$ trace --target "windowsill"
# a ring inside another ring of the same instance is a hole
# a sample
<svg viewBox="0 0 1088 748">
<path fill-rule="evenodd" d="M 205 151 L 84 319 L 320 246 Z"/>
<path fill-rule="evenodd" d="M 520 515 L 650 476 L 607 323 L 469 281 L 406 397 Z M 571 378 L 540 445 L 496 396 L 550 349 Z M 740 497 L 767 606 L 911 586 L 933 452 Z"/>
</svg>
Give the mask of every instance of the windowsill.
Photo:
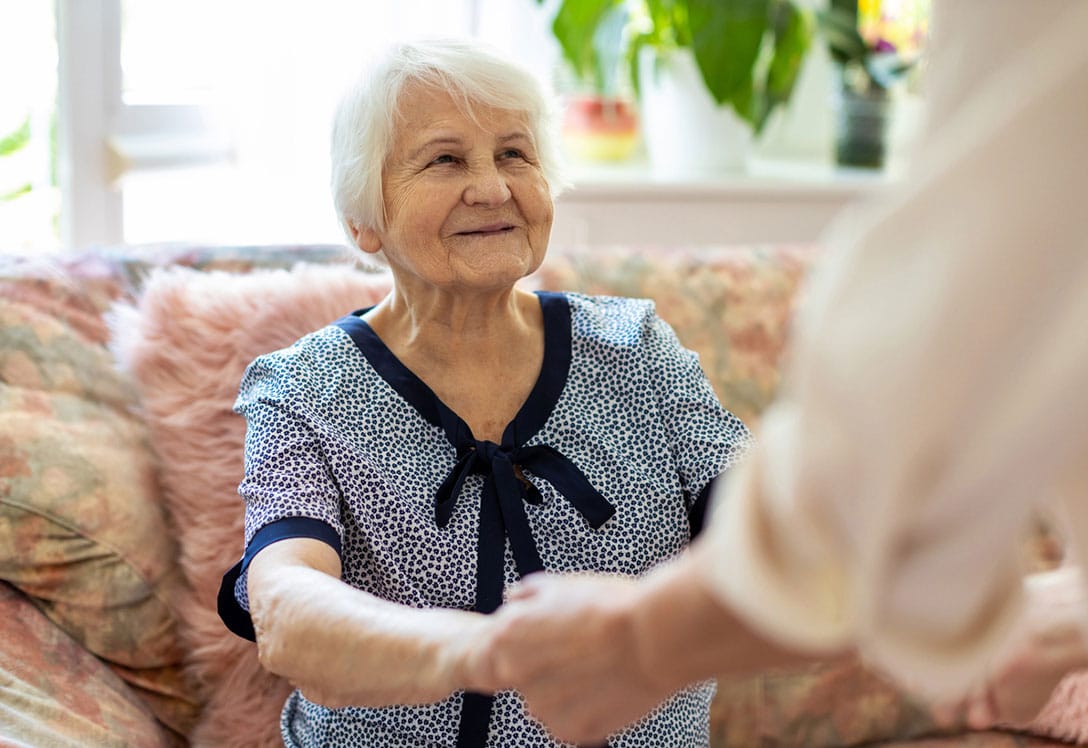
<svg viewBox="0 0 1088 748">
<path fill-rule="evenodd" d="M 609 245 L 644 246 L 704 246 L 741 243 L 810 243 L 818 241 L 835 217 L 849 204 L 869 197 L 896 183 L 901 171 L 894 166 L 882 171 L 839 168 L 827 163 L 752 159 L 746 173 L 679 178 L 656 175 L 644 160 L 612 165 L 572 165 L 573 188 L 559 196 L 552 234 L 553 245 L 580 248 Z"/>
<path fill-rule="evenodd" d="M 853 197 L 889 186 L 897 180 L 898 170 L 894 165 L 882 170 L 839 167 L 826 162 L 751 159 L 745 173 L 682 177 L 656 174 L 648 162 L 641 158 L 621 163 L 607 164 L 572 163 L 571 175 L 573 186 L 563 199 L 571 201 L 625 199 L 669 200 L 694 197 L 717 198 L 777 198 L 787 200 L 803 199 L 807 196 L 817 199 Z"/>
</svg>

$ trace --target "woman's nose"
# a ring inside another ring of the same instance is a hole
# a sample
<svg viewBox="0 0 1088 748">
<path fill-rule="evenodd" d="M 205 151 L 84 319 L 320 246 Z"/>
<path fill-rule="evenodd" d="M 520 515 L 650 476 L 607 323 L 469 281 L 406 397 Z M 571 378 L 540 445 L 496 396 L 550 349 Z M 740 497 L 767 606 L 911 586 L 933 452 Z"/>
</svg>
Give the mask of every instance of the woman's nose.
<svg viewBox="0 0 1088 748">
<path fill-rule="evenodd" d="M 511 193 L 505 177 L 501 172 L 497 165 L 493 164 L 483 165 L 471 170 L 468 183 L 465 188 L 463 195 L 464 202 L 469 205 L 480 205 L 492 207 L 501 205 L 510 199 Z"/>
</svg>

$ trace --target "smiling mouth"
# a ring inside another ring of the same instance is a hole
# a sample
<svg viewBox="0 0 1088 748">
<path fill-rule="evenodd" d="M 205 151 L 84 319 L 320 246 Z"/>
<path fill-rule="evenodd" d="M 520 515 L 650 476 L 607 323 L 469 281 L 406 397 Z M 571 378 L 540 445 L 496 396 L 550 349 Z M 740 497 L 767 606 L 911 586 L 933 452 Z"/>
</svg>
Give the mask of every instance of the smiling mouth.
<svg viewBox="0 0 1088 748">
<path fill-rule="evenodd" d="M 504 224 L 498 224 L 491 226 L 485 226 L 474 230 L 458 232 L 459 235 L 468 236 L 491 236 L 504 234 L 514 230 L 515 226 Z"/>
</svg>

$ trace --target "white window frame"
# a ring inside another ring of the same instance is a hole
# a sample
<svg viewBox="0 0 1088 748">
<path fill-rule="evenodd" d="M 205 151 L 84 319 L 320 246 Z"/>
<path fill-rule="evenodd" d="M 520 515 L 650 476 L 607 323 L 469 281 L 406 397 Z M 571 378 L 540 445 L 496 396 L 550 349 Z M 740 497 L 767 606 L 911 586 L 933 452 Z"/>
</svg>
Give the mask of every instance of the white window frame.
<svg viewBox="0 0 1088 748">
<path fill-rule="evenodd" d="M 111 187 L 113 169 L 104 143 L 108 125 L 120 103 L 120 57 L 111 53 L 120 47 L 120 0 L 56 0 L 56 18 L 58 45 L 58 89 L 57 118 L 58 178 L 62 195 L 61 232 L 62 247 L 76 248 L 95 243 L 120 242 L 122 222 L 120 193 Z"/>
<path fill-rule="evenodd" d="M 58 174 L 62 203 L 60 234 L 63 247 L 75 249 L 97 244 L 118 244 L 124 241 L 124 209 L 119 180 L 133 170 L 229 162 L 236 148 L 226 129 L 218 125 L 211 108 L 190 104 L 128 104 L 123 100 L 121 56 L 122 0 L 55 0 L 58 44 Z M 473 31 L 480 28 L 483 0 L 463 0 Z"/>
<path fill-rule="evenodd" d="M 58 174 L 62 196 L 61 229 L 62 247 L 77 248 L 95 244 L 115 244 L 123 242 L 123 202 L 117 181 L 129 170 L 225 161 L 231 157 L 234 147 L 229 137 L 215 125 L 210 111 L 198 105 L 134 105 L 123 102 L 121 58 L 121 0 L 57 0 L 56 9 L 59 63 L 58 102 Z"/>
</svg>

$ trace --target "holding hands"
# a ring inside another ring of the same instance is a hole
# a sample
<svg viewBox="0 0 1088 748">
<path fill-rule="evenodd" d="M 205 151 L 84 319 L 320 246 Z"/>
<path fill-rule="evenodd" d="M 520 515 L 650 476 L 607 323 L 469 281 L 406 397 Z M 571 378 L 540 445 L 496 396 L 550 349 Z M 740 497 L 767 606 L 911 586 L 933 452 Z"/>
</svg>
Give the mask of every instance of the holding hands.
<svg viewBox="0 0 1088 748">
<path fill-rule="evenodd" d="M 492 690 L 515 688 L 524 696 L 528 709 L 559 740 L 581 743 L 603 740 L 606 736 L 643 716 L 675 689 L 665 673 L 654 670 L 649 653 L 642 649 L 635 613 L 638 590 L 636 581 L 618 576 L 583 575 L 565 576 L 538 574 L 526 578 L 510 595 L 506 604 L 492 616 L 494 624 L 489 647 L 476 664 L 476 675 Z"/>
<path fill-rule="evenodd" d="M 721 603 L 707 587 L 700 569 L 703 563 L 696 546 L 640 579 L 590 574 L 568 575 L 537 574 L 526 578 L 492 617 L 486 645 L 478 649 L 466 669 L 470 680 L 491 691 L 514 688 L 524 697 L 528 710 L 559 740 L 584 744 L 598 742 L 642 717 L 678 690 L 726 671 L 742 675 L 769 667 L 792 666 L 810 661 L 808 657 L 780 647 L 756 634 Z"/>
</svg>

